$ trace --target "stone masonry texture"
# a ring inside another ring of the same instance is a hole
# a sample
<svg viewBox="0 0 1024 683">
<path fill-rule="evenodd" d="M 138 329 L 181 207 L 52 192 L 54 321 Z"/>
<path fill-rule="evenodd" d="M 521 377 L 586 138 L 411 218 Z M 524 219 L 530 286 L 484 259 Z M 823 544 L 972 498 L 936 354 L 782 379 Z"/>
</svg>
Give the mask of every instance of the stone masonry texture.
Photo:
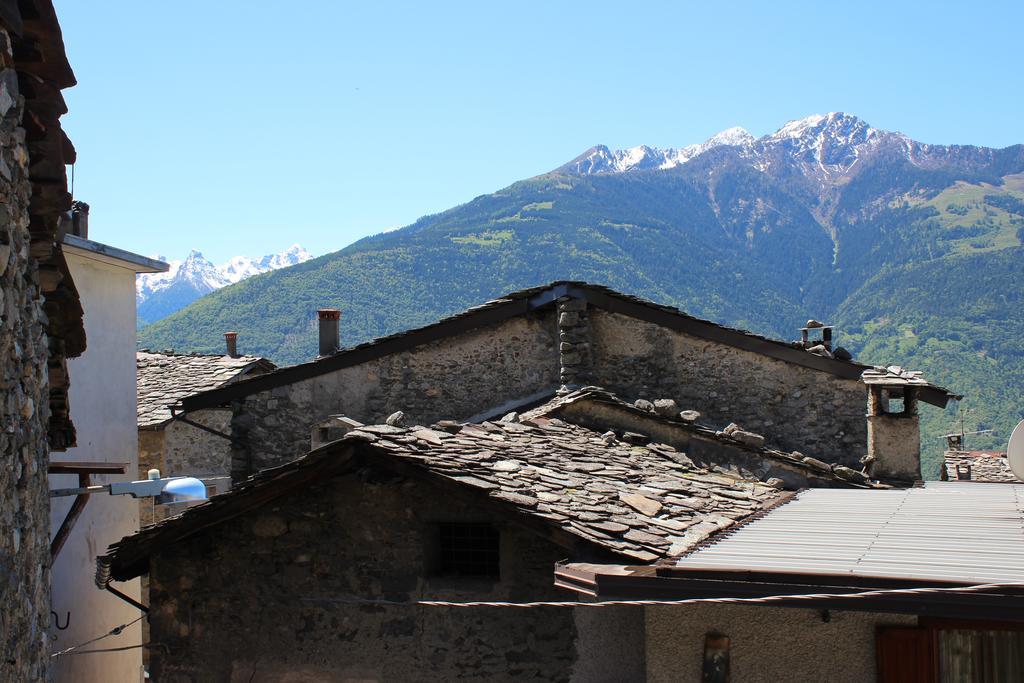
<svg viewBox="0 0 1024 683">
<path fill-rule="evenodd" d="M 0 681 L 33 681 L 46 679 L 48 655 L 46 637 L 49 614 L 49 504 L 46 473 L 48 456 L 47 433 L 48 413 L 47 340 L 43 326 L 42 297 L 36 263 L 30 257 L 28 156 L 24 131 L 20 125 L 23 107 L 17 77 L 12 67 L 11 37 L 0 28 L 0 316 L 3 328 L 0 337 L 0 362 L 4 367 L 0 383 L 0 490 L 3 498 L 0 513 L 0 633 L 4 639 L 0 670 Z"/>
<path fill-rule="evenodd" d="M 308 450 L 311 426 L 333 414 L 343 414 L 365 423 L 380 423 L 394 411 L 404 411 L 407 424 L 428 424 L 441 419 L 466 419 L 490 407 L 578 384 L 601 385 L 627 400 L 673 398 L 681 409 L 700 411 L 705 421 L 722 429 L 733 421 L 743 429 L 763 435 L 772 446 L 860 469 L 859 459 L 866 453 L 866 388 L 858 382 L 711 341 L 576 302 L 562 301 L 555 308 L 534 312 L 333 372 L 247 396 L 233 404 L 232 433 L 238 445 L 232 453 L 232 479 L 237 481 L 263 468 L 292 460 Z"/>
<path fill-rule="evenodd" d="M 351 598 L 405 601 L 412 599 L 491 600 L 564 599 L 551 584 L 551 565 L 567 555 L 566 549 L 491 512 L 491 507 L 446 494 L 429 483 L 366 466 L 350 474 L 336 476 L 281 497 L 257 511 L 224 522 L 153 556 L 151 564 L 151 637 L 168 647 L 151 653 L 152 676 L 165 683 L 223 680 L 387 680 L 424 681 L 474 679 L 557 681 L 569 679 L 574 664 L 576 631 L 571 609 L 517 610 L 346 604 Z M 500 531 L 500 579 L 438 576 L 436 568 L 438 522 L 492 522 Z"/>
<path fill-rule="evenodd" d="M 865 418 L 867 391 L 862 384 L 743 350 L 697 338 L 625 316 L 592 309 L 589 316 L 593 373 L 584 383 L 598 385 L 623 397 L 675 399 L 680 408 L 698 410 L 706 421 L 724 426 L 733 421 L 745 429 L 761 434 L 775 447 L 792 450 L 860 469 L 859 458 L 866 453 L 867 428 Z"/>
<path fill-rule="evenodd" d="M 428 424 L 443 419 L 466 418 L 504 401 L 521 399 L 549 388 L 553 394 L 559 382 L 558 331 L 553 311 L 540 314 L 529 314 L 388 356 L 250 396 L 233 405 L 232 435 L 248 447 L 234 449 L 232 463 L 232 479 L 236 481 L 266 467 L 293 460 L 309 450 L 311 425 L 340 412 L 365 423 L 383 423 L 387 416 L 401 409 L 408 424 Z"/>
</svg>

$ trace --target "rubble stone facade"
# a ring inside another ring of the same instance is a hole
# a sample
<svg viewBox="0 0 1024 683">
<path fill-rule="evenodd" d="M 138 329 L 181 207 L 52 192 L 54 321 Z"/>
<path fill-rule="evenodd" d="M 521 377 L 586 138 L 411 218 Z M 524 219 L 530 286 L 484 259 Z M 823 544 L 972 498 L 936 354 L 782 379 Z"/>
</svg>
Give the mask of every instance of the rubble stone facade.
<svg viewBox="0 0 1024 683">
<path fill-rule="evenodd" d="M 0 679 L 10 681 L 45 680 L 48 659 L 47 632 L 50 599 L 49 504 L 47 479 L 49 406 L 47 337 L 44 331 L 43 302 L 36 261 L 30 256 L 28 154 L 25 132 L 21 125 L 23 103 L 12 61 L 11 36 L 0 27 L 0 310 L 3 332 L 0 336 L 0 353 L 2 398 L 0 404 L 0 487 L 4 502 L 0 509 L 0 630 L 4 637 Z"/>
<path fill-rule="evenodd" d="M 681 409 L 700 411 L 704 422 L 722 428 L 731 423 L 764 436 L 772 447 L 821 458 L 859 470 L 866 451 L 866 388 L 860 382 L 698 337 L 567 298 L 552 306 L 306 379 L 302 379 L 238 399 L 233 405 L 232 434 L 236 443 L 232 458 L 232 479 L 238 481 L 261 469 L 297 458 L 309 449 L 311 427 L 332 415 L 343 414 L 365 423 L 379 423 L 396 411 L 404 411 L 406 423 L 427 425 L 441 419 L 471 419 L 489 409 L 495 417 L 507 409 L 588 384 L 604 387 L 628 400 L 673 398 Z"/>
<path fill-rule="evenodd" d="M 365 423 L 382 423 L 394 411 L 403 411 L 409 424 L 428 424 L 443 419 L 469 417 L 507 401 L 516 401 L 547 391 L 550 395 L 559 385 L 558 331 L 554 311 L 528 314 L 329 373 L 245 397 L 233 406 L 232 434 L 243 447 L 233 450 L 231 478 L 236 481 L 261 469 L 295 459 L 309 450 L 311 427 L 331 415 L 343 413 Z"/>
<path fill-rule="evenodd" d="M 867 428 L 865 418 L 867 391 L 861 383 L 722 344 L 689 336 L 657 325 L 595 308 L 589 314 L 593 371 L 585 383 L 601 386 L 625 398 L 674 398 L 680 408 L 700 411 L 703 421 L 724 426 L 731 422 L 764 436 L 770 445 L 785 450 L 796 450 L 818 458 L 827 453 L 827 460 L 860 469 L 859 459 L 866 453 Z"/>
<path fill-rule="evenodd" d="M 552 586 L 551 565 L 567 555 L 566 549 L 482 505 L 418 479 L 411 479 L 367 466 L 352 474 L 337 476 L 280 497 L 256 513 L 239 516 L 200 533 L 151 558 L 152 609 L 150 616 L 151 638 L 168 646 L 151 652 L 152 676 L 167 683 L 219 680 L 455 680 L 460 678 L 568 681 L 576 658 L 576 628 L 572 610 L 555 608 L 520 610 L 350 603 L 353 599 L 405 602 L 413 599 L 522 601 L 566 598 Z M 447 522 L 492 523 L 500 532 L 499 577 L 451 576 L 438 573 L 438 525 Z"/>
</svg>

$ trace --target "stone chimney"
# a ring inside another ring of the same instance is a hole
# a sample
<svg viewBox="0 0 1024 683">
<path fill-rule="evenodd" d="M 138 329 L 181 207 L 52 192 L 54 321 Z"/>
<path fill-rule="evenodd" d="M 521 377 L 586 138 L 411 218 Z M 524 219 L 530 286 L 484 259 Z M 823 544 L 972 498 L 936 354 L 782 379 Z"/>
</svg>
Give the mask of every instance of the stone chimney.
<svg viewBox="0 0 1024 683">
<path fill-rule="evenodd" d="M 586 300 L 580 298 L 564 297 L 557 301 L 558 328 L 559 332 L 560 394 L 565 394 L 580 387 L 581 383 L 589 379 L 591 362 L 590 335 Z"/>
<path fill-rule="evenodd" d="M 919 417 L 917 407 L 917 388 L 905 385 L 869 384 L 868 388 L 867 443 L 867 455 L 863 460 L 869 475 L 876 479 L 910 482 L 921 480 Z"/>
<path fill-rule="evenodd" d="M 224 335 L 226 346 L 226 351 L 227 355 L 233 358 L 239 357 L 237 349 L 237 332 L 225 332 Z"/>
<path fill-rule="evenodd" d="M 806 350 L 817 346 L 824 346 L 825 350 L 831 352 L 832 350 L 832 339 L 833 327 L 812 319 L 807 321 L 806 326 L 800 329 L 801 335 L 801 344 Z M 820 331 L 821 336 L 820 339 L 811 339 L 810 334 L 813 329 L 816 332 Z"/>
<path fill-rule="evenodd" d="M 337 309 L 318 309 L 319 333 L 319 350 L 318 357 L 322 357 L 334 354 L 340 349 L 340 324 L 341 312 Z"/>
<path fill-rule="evenodd" d="M 72 234 L 84 239 L 88 239 L 88 227 L 89 205 L 81 201 L 73 201 L 71 209 L 72 222 L 71 229 Z"/>
</svg>

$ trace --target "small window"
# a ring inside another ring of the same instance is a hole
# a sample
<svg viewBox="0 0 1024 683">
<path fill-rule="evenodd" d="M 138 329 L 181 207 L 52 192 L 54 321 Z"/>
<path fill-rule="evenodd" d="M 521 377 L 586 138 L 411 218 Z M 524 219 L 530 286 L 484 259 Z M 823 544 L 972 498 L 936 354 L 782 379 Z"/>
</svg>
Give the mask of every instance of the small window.
<svg viewBox="0 0 1024 683">
<path fill-rule="evenodd" d="M 438 555 L 438 569 L 440 574 L 447 575 L 485 577 L 499 577 L 499 548 L 500 534 L 493 525 L 486 523 L 440 523 L 438 527 L 439 536 Z"/>
<path fill-rule="evenodd" d="M 902 388 L 884 388 L 878 394 L 878 414 L 897 416 L 909 416 L 913 415 L 915 411 L 911 410 L 912 400 L 911 392 L 906 391 Z"/>
</svg>

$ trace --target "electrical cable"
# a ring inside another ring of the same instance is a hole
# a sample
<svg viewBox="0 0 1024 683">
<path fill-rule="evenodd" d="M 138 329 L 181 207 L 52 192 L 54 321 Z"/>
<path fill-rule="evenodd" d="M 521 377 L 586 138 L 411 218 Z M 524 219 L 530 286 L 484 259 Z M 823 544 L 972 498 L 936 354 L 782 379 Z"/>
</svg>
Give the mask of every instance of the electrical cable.
<svg viewBox="0 0 1024 683">
<path fill-rule="evenodd" d="M 548 607 L 595 608 L 621 606 L 667 606 L 693 604 L 762 604 L 791 601 L 813 601 L 827 599 L 859 599 L 900 595 L 914 595 L 944 593 L 975 593 L 1006 588 L 1024 588 L 1024 583 L 1005 583 L 981 584 L 959 587 L 928 587 L 901 589 L 885 589 L 847 593 L 827 593 L 729 598 L 690 598 L 671 600 L 612 600 L 592 602 L 566 601 L 541 601 L 519 602 L 493 601 L 473 601 L 461 602 L 430 600 L 397 601 L 374 599 L 314 597 L 299 597 L 301 601 L 341 604 L 418 607 L 491 607 L 526 608 Z M 122 647 L 77 651 L 81 648 L 110 636 L 118 635 L 126 628 L 141 620 L 145 614 L 132 621 L 114 628 L 108 633 L 52 654 L 51 658 L 67 655 L 113 652 L 148 647 L 161 647 L 161 643 L 148 643 Z"/>
<path fill-rule="evenodd" d="M 78 650 L 71 652 L 64 651 L 58 654 L 75 655 L 111 652 L 116 652 L 142 648 L 146 648 L 165 647 L 160 643 L 144 643 L 135 645 L 113 648 L 109 648 L 89 650 Z"/>
<path fill-rule="evenodd" d="M 459 602 L 432 600 L 397 601 L 373 599 L 314 597 L 300 597 L 301 601 L 369 605 L 394 606 L 462 607 L 499 607 L 522 608 L 545 607 L 600 607 L 623 606 L 664 606 L 694 604 L 763 604 L 776 602 L 845 599 L 851 600 L 900 595 L 914 595 L 944 593 L 974 593 L 1003 588 L 1024 588 L 1024 583 L 997 583 L 957 587 L 930 587 L 899 589 L 883 589 L 850 593 L 827 593 L 749 597 L 738 597 L 637 600 L 611 600 L 591 602 L 565 601 L 532 601 L 528 602 L 478 601 Z"/>
<path fill-rule="evenodd" d="M 55 653 L 51 654 L 50 657 L 53 658 L 69 654 L 74 654 L 74 651 L 108 637 L 121 634 L 125 629 L 142 620 L 147 615 L 143 614 L 137 618 L 127 623 L 115 627 L 109 632 L 84 642 L 77 644 Z"/>
</svg>

